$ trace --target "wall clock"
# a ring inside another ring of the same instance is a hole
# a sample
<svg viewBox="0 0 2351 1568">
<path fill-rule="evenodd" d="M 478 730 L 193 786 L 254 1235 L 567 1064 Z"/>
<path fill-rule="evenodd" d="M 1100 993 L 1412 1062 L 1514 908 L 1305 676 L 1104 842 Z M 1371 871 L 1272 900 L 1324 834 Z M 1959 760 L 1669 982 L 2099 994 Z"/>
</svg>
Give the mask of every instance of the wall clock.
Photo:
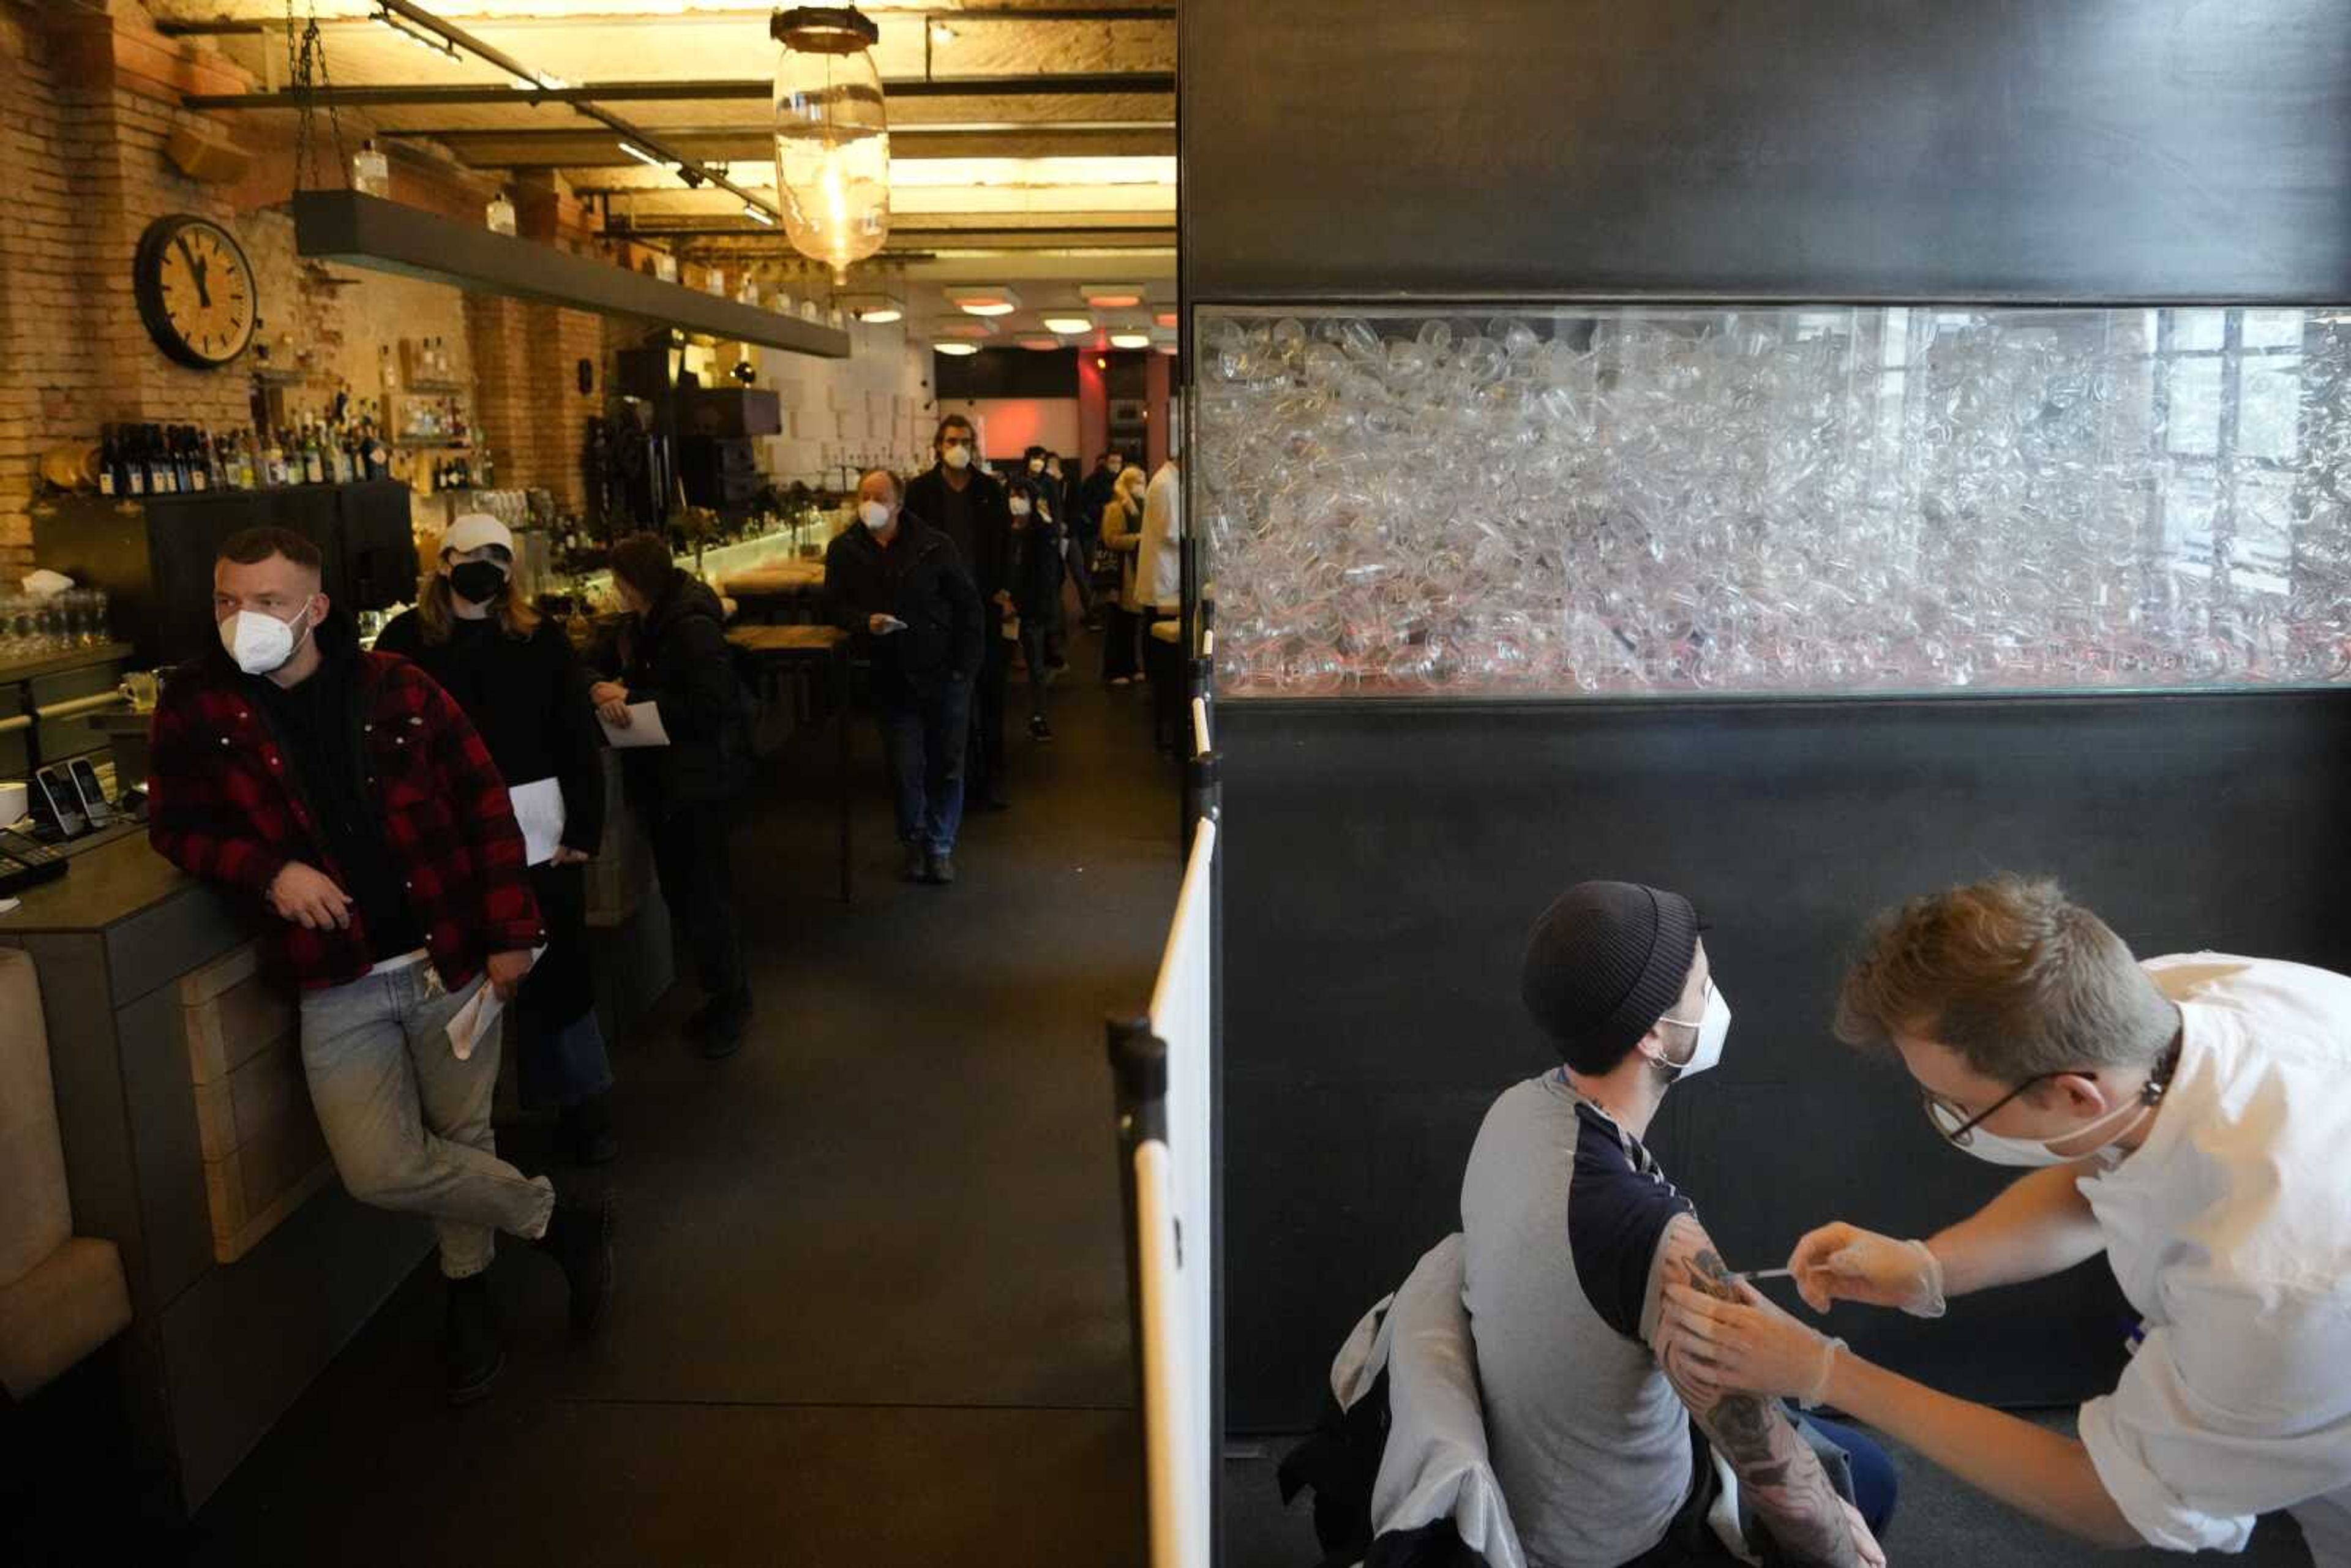
<svg viewBox="0 0 2351 1568">
<path fill-rule="evenodd" d="M 252 267 L 235 237 L 224 226 L 193 215 L 179 214 L 157 218 L 143 233 L 132 265 L 134 288 L 142 321 L 160 348 L 173 360 L 201 369 L 216 369 L 236 359 L 250 343 L 258 322 L 257 290 Z"/>
</svg>

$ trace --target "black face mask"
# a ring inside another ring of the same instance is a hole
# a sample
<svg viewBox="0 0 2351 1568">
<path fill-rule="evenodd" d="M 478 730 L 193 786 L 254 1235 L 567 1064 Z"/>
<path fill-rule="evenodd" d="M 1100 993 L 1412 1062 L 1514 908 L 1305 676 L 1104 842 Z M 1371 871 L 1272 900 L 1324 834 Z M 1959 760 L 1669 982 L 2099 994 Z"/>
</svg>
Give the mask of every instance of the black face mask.
<svg viewBox="0 0 2351 1568">
<path fill-rule="evenodd" d="M 493 603 L 502 597 L 507 579 L 507 570 L 494 561 L 474 560 L 458 563 L 450 570 L 449 579 L 454 592 L 471 603 L 483 606 Z"/>
</svg>

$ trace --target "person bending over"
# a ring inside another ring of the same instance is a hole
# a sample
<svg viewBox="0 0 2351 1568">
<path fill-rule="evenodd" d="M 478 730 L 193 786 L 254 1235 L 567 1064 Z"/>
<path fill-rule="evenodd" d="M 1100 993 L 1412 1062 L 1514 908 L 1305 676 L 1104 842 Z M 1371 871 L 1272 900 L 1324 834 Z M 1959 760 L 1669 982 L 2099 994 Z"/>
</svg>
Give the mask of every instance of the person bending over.
<svg viewBox="0 0 2351 1568">
<path fill-rule="evenodd" d="M 246 894 L 274 916 L 262 940 L 269 967 L 300 988 L 299 1049 L 312 1102 L 340 1179 L 359 1201 L 431 1218 L 449 1288 L 445 1329 L 448 1397 L 464 1404 L 486 1393 L 506 1360 L 485 1277 L 498 1231 L 537 1241 L 566 1271 L 575 1328 L 599 1327 L 611 1293 L 611 1208 L 608 1198 L 580 1203 L 497 1157 L 491 1114 L 500 1052 L 495 1027 L 460 1061 L 447 1029 L 484 986 L 511 1001 L 548 936 L 531 888 L 523 838 L 489 750 L 456 703 L 421 669 L 393 655 L 364 652 L 323 592 L 318 549 L 290 531 L 262 527 L 231 536 L 214 563 L 213 602 L 221 646 L 174 674 L 152 719 L 151 843 L 188 873 Z"/>
<path fill-rule="evenodd" d="M 1486 1115 L 1462 1186 L 1466 1289 L 1494 1468 L 1530 1562 L 1543 1568 L 1601 1568 L 1729 1560 L 1706 1523 L 1721 1500 L 1708 1449 L 1720 1453 L 1739 1479 L 1735 1514 L 1750 1514 L 1785 1562 L 1882 1565 L 1877 1538 L 1893 1511 L 1893 1473 L 1883 1453 L 1859 1434 L 1812 1421 L 1812 1442 L 1777 1403 L 1705 1387 L 1682 1342 L 1660 1329 L 1663 1291 L 1676 1282 L 1735 1299 L 1736 1286 L 1688 1200 L 1673 1187 L 1641 1140 L 1670 1085 L 1719 1061 L 1730 1019 L 1686 898 L 1635 883 L 1589 881 L 1569 889 L 1536 924 L 1524 959 L 1521 995 L 1564 1064 L 1508 1090 Z M 1844 1449 L 1853 1465 L 1858 1511 L 1835 1492 L 1814 1443 Z"/>
</svg>

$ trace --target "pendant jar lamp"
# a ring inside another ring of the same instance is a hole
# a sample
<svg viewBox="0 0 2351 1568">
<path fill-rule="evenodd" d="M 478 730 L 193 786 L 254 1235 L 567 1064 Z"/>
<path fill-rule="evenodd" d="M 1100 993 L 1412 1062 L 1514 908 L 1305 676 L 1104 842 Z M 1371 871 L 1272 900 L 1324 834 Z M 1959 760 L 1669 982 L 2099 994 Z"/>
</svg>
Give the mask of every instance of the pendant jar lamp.
<svg viewBox="0 0 2351 1568">
<path fill-rule="evenodd" d="M 776 71 L 772 105 L 777 182 L 787 237 L 799 252 L 831 267 L 837 286 L 845 282 L 849 267 L 878 252 L 889 231 L 889 138 L 881 78 L 869 51 L 880 36 L 875 23 L 853 7 L 804 6 L 773 13 L 770 32 L 782 47 Z"/>
</svg>

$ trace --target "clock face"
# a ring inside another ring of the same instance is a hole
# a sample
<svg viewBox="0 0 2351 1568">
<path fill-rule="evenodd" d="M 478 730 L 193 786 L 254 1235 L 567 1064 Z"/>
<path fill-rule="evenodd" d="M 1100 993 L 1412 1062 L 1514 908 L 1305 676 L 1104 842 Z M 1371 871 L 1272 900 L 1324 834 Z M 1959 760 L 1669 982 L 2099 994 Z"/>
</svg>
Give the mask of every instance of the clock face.
<svg viewBox="0 0 2351 1568">
<path fill-rule="evenodd" d="M 210 221 L 186 216 L 171 216 L 157 220 L 143 235 L 134 266 L 134 280 L 142 319 L 158 345 L 174 359 L 199 368 L 215 368 L 235 360 L 248 346 L 257 324 L 257 290 L 250 263 L 232 235 Z"/>
</svg>

